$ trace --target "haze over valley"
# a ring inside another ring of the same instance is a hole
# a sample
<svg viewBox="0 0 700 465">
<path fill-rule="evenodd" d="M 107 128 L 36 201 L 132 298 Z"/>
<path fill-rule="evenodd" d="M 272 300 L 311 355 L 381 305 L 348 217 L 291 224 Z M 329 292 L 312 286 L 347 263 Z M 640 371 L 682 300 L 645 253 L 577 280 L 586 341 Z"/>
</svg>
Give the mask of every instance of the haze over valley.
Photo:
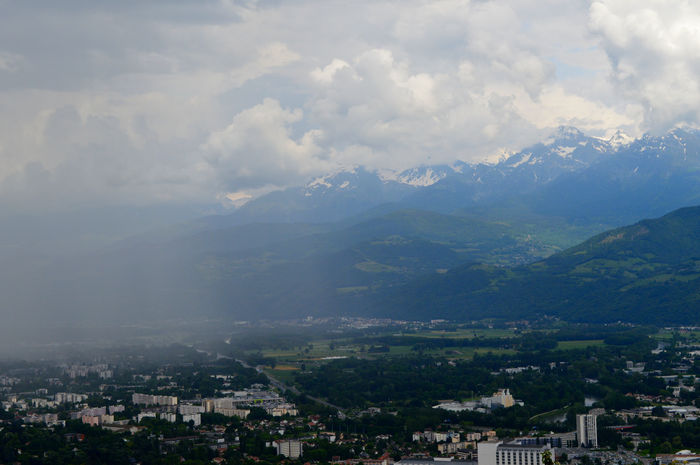
<svg viewBox="0 0 700 465">
<path fill-rule="evenodd" d="M 0 20 L 0 166 L 0 288 L 4 338 L 18 342 L 28 333 L 52 328 L 220 318 L 226 321 L 342 316 L 469 320 L 528 316 L 580 320 L 679 323 L 694 312 L 670 308 L 694 306 L 694 210 L 677 210 L 700 204 L 700 139 L 695 80 L 697 42 L 689 39 L 700 23 L 700 11 L 690 4 L 667 9 L 659 2 L 633 6 L 622 2 L 477 2 L 454 0 L 435 2 L 359 2 L 351 9 L 333 3 L 207 2 L 52 5 L 48 3 L 13 5 Z M 607 249 L 594 241 L 624 234 Z M 623 227 L 649 229 L 649 233 L 631 237 Z M 583 249 L 592 251 L 590 261 L 577 262 Z M 596 305 L 590 295 L 597 295 L 613 307 Z M 546 299 L 537 289 L 555 289 Z"/>
<path fill-rule="evenodd" d="M 77 251 L 66 249 L 8 269 L 2 285 L 6 308 L 26 316 L 28 324 L 52 321 L 115 325 L 173 319 L 223 318 L 232 320 L 291 319 L 307 317 L 354 316 L 426 320 L 437 318 L 464 321 L 480 319 L 556 316 L 572 321 L 612 321 L 682 323 L 695 318 L 696 257 L 697 209 L 690 208 L 630 227 L 645 232 L 636 234 L 614 229 L 693 204 L 700 198 L 700 132 L 676 129 L 661 136 L 619 140 L 589 137 L 573 127 L 560 127 L 546 140 L 490 164 L 423 165 L 389 176 L 359 166 L 310 180 L 305 184 L 261 196 L 230 212 L 169 223 L 157 215 L 143 214 L 151 222 L 142 232 L 100 244 L 88 243 Z"/>
</svg>

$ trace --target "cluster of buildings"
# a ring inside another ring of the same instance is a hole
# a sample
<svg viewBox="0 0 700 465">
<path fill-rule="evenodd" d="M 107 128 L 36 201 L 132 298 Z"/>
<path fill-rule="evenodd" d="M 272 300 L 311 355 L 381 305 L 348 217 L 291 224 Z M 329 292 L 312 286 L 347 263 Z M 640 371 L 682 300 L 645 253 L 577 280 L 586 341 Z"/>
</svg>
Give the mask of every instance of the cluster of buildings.
<svg viewBox="0 0 700 465">
<path fill-rule="evenodd" d="M 89 376 L 92 374 L 96 375 L 101 379 L 109 379 L 113 377 L 113 370 L 106 364 L 94 364 L 90 365 L 78 364 L 63 366 L 63 373 L 72 379 L 81 377 L 84 378 Z"/>
<path fill-rule="evenodd" d="M 574 449 L 583 448 L 592 449 L 598 447 L 596 413 L 577 415 L 576 421 L 577 427 L 575 432 L 537 437 L 524 437 L 508 440 L 496 440 L 496 431 L 490 430 L 481 432 L 461 433 L 452 431 L 442 432 L 427 431 L 414 433 L 412 437 L 413 441 L 436 442 L 438 451 L 442 455 L 450 454 L 465 459 L 474 457 L 473 451 L 477 451 L 478 465 L 543 465 L 543 457 L 548 453 L 554 459 L 558 449 Z M 409 463 L 403 460 L 399 463 Z"/>
<path fill-rule="evenodd" d="M 700 454 L 694 453 L 689 450 L 681 450 L 674 454 L 660 454 L 656 456 L 655 463 L 659 465 L 682 465 L 696 465 L 700 464 Z"/>
<path fill-rule="evenodd" d="M 58 414 L 54 413 L 39 414 L 33 413 L 29 415 L 22 418 L 22 419 L 25 424 L 35 424 L 42 423 L 48 426 L 65 426 L 65 420 L 59 420 Z"/>
<path fill-rule="evenodd" d="M 6 411 L 12 409 L 23 411 L 32 408 L 50 409 L 55 408 L 62 404 L 80 403 L 86 400 L 88 396 L 84 394 L 69 393 L 61 392 L 57 393 L 52 396 L 47 396 L 47 389 L 40 389 L 31 393 L 36 396 L 43 395 L 47 397 L 25 397 L 18 394 L 11 394 L 7 395 L 0 405 Z"/>
<path fill-rule="evenodd" d="M 136 419 L 138 423 L 145 418 L 157 418 L 172 422 L 176 422 L 179 418 L 185 423 L 191 423 L 198 427 L 201 423 L 201 413 L 215 413 L 230 417 L 237 417 L 245 420 L 251 412 L 250 407 L 260 407 L 275 418 L 287 415 L 295 416 L 299 413 L 294 404 L 289 403 L 277 393 L 261 389 L 263 387 L 259 386 L 255 388 L 238 391 L 231 391 L 227 397 L 207 398 L 180 403 L 176 396 L 142 394 L 138 393 L 132 394 L 132 404 L 137 405 L 150 406 L 141 410 Z"/>
<path fill-rule="evenodd" d="M 205 413 L 216 413 L 231 417 L 247 418 L 253 407 L 259 407 L 273 417 L 294 416 L 298 415 L 297 407 L 275 392 L 267 390 L 261 385 L 255 385 L 251 388 L 237 391 L 222 391 L 225 397 L 204 398 L 181 402 L 177 396 L 135 392 L 131 393 L 131 404 L 137 409 L 135 414 L 127 416 L 125 402 L 112 400 L 110 396 L 105 396 L 99 392 L 92 392 L 92 396 L 101 396 L 107 405 L 98 407 L 91 407 L 87 402 L 90 396 L 86 393 L 60 392 L 50 395 L 46 388 L 40 388 L 31 392 L 5 395 L 0 405 L 4 411 L 14 411 L 18 415 L 24 412 L 24 416 L 20 417 L 26 424 L 66 425 L 66 419 L 78 420 L 87 425 L 100 427 L 114 431 L 137 431 L 144 428 L 137 425 L 145 419 L 152 418 L 174 423 L 180 421 L 198 428 L 202 422 L 201 416 Z M 106 369 L 107 365 L 73 365 L 63 367 L 64 376 L 70 378 L 99 372 Z M 294 455 L 295 448 L 291 447 L 289 454 Z"/>
<path fill-rule="evenodd" d="M 21 381 L 19 378 L 3 375 L 1 376 L 0 377 L 0 386 L 12 386 L 20 382 Z"/>
<path fill-rule="evenodd" d="M 458 402 L 454 401 L 445 401 L 432 407 L 445 410 L 458 412 L 463 411 L 477 411 L 485 413 L 500 408 L 509 408 L 515 405 L 524 405 L 524 402 L 514 399 L 508 388 L 501 388 L 493 394 L 494 395 L 482 397 L 477 401 Z"/>
<path fill-rule="evenodd" d="M 437 450 L 442 455 L 454 455 L 462 459 L 473 459 L 475 450 L 479 465 L 543 465 L 544 454 L 550 454 L 553 460 L 560 450 L 593 449 L 598 448 L 596 416 L 598 412 L 577 415 L 576 420 L 577 428 L 575 432 L 534 437 L 523 437 L 506 440 L 497 440 L 495 431 L 489 430 L 478 432 L 461 433 L 452 431 L 442 432 L 427 431 L 413 433 L 412 440 L 421 442 L 437 443 Z M 409 465 L 419 465 L 415 460 Z M 409 463 L 403 459 L 400 463 Z M 424 465 L 425 460 L 419 460 Z"/>
<path fill-rule="evenodd" d="M 183 387 L 178 369 L 159 369 L 151 374 L 124 376 L 120 370 L 118 380 L 127 380 L 123 385 L 113 384 L 115 390 L 102 390 L 99 380 L 113 377 L 107 364 L 80 364 L 64 366 L 62 382 L 51 385 L 45 377 L 41 386 L 51 388 L 52 396 L 45 388 L 29 393 L 12 394 L 21 380 L 10 376 L 0 376 L 0 393 L 5 393 L 1 406 L 28 424 L 43 423 L 52 426 L 65 424 L 68 417 L 86 424 L 116 431 L 147 431 L 152 426 L 148 419 L 190 424 L 195 428 L 186 428 L 188 434 L 218 450 L 239 445 L 224 425 L 237 424 L 236 428 L 262 434 L 276 453 L 292 460 L 300 458 L 324 441 L 347 444 L 354 440 L 352 447 L 358 451 L 356 458 L 329 461 L 338 465 L 392 465 L 393 459 L 378 448 L 371 455 L 359 456 L 366 446 L 373 447 L 371 439 L 359 434 L 334 432 L 319 419 L 295 417 L 299 414 L 296 406 L 277 393 L 257 384 L 241 391 L 235 375 L 210 375 L 217 380 L 215 392 L 211 398 L 194 394 L 194 399 L 183 400 L 173 394 L 190 395 L 192 389 Z M 484 428 L 477 432 L 429 430 L 413 433 L 411 443 L 385 434 L 375 437 L 393 443 L 393 448 L 412 455 L 397 463 L 404 465 L 426 465 L 445 461 L 455 465 L 475 464 L 466 460 L 478 459 L 478 465 L 543 465 L 548 453 L 554 458 L 564 451 L 571 457 L 571 451 L 594 456 L 598 444 L 596 415 L 600 412 L 595 409 L 591 413 L 576 416 L 576 430 L 563 434 L 498 440 L 495 431 Z M 678 399 L 684 390 L 694 390 L 694 378 L 684 372 L 683 366 L 673 366 L 674 374 L 667 368 L 664 372 L 644 371 L 654 363 L 629 361 L 617 371 L 632 376 L 654 376 L 665 380 L 669 397 L 671 391 Z M 444 401 L 434 407 L 454 411 L 473 410 L 485 412 L 522 405 L 506 387 L 469 402 Z M 642 407 L 616 412 L 619 416 L 629 419 L 654 416 L 662 408 L 664 418 L 682 421 L 696 419 L 700 410 L 693 406 L 670 405 Z M 679 453 L 672 456 L 660 456 L 660 464 L 665 465 L 671 461 L 700 464 L 700 455 Z M 240 418 L 241 422 L 218 418 L 220 425 L 202 424 L 202 416 L 208 413 Z M 517 366 L 501 369 L 497 373 L 511 375 L 531 370 L 540 371 L 539 366 Z M 250 415 L 254 408 L 260 408 L 271 416 L 263 420 Z M 423 452 L 436 450 L 441 456 L 452 455 L 458 458 L 420 456 Z M 377 407 L 369 407 L 359 415 L 377 415 L 382 411 Z M 637 399 L 658 404 L 659 398 L 647 398 L 635 393 Z M 164 446 L 175 447 L 175 438 L 162 441 Z M 366 325 L 374 322 L 352 320 L 351 325 Z M 54 392 L 80 389 L 75 386 L 91 386 L 79 392 Z M 104 402 L 92 403 L 99 394 Z M 112 392 L 118 392 L 114 399 L 109 398 Z M 94 407 L 105 403 L 114 405 Z M 691 356 L 700 356 L 699 350 Z M 55 376 L 55 366 L 50 376 Z"/>
<path fill-rule="evenodd" d="M 576 416 L 576 432 L 556 435 L 550 435 L 539 437 L 524 437 L 506 441 L 490 440 L 478 443 L 478 465 L 543 465 L 544 458 L 547 453 L 554 460 L 557 448 L 588 448 L 592 449 L 598 447 L 596 414 L 580 414 Z"/>
<path fill-rule="evenodd" d="M 421 432 L 414 432 L 411 439 L 415 442 L 437 443 L 460 444 L 474 444 L 483 439 L 492 439 L 496 437 L 496 430 L 489 430 L 482 432 L 471 432 L 463 433 L 452 431 L 443 432 L 437 431 L 428 430 Z"/>
<path fill-rule="evenodd" d="M 287 415 L 294 416 L 298 415 L 298 411 L 294 404 L 288 403 L 285 399 L 275 392 L 261 389 L 260 386 L 240 391 L 231 391 L 227 397 L 211 398 L 204 399 L 201 404 L 204 412 L 210 412 L 222 414 L 226 416 L 236 416 L 242 418 L 246 418 L 251 411 L 245 407 L 255 406 L 263 409 L 270 415 L 274 417 L 279 417 Z"/>
</svg>

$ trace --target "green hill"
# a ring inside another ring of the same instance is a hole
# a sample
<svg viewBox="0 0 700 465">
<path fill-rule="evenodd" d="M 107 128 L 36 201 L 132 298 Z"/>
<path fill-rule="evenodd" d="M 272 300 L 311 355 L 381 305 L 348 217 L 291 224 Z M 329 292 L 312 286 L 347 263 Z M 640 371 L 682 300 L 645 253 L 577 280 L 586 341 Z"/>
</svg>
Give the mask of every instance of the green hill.
<svg viewBox="0 0 700 465">
<path fill-rule="evenodd" d="M 631 226 L 615 229 L 596 236 L 579 245 L 527 266 L 511 269 L 472 264 L 456 268 L 441 276 L 432 276 L 415 281 L 391 296 L 383 296 L 376 305 L 389 310 L 393 316 L 467 320 L 486 317 L 517 318 L 550 315 L 573 321 L 597 321 L 601 322 L 624 321 L 642 323 L 695 323 L 700 321 L 700 213 L 700 206 L 678 210 L 658 219 L 642 221 Z"/>
<path fill-rule="evenodd" d="M 291 318 L 301 315 L 323 315 L 385 313 L 370 304 L 421 276 L 434 276 L 465 263 L 479 262 L 497 266 L 511 266 L 536 260 L 588 236 L 589 229 L 567 225 L 560 218 L 538 219 L 532 222 L 450 215 L 418 210 L 395 210 L 340 223 L 310 224 L 256 224 L 229 226 L 222 224 L 211 225 L 211 219 L 163 234 L 144 235 L 92 254 L 74 257 L 50 264 L 35 274 L 15 273 L 6 276 L 3 287 L 12 298 L 5 304 L 20 309 L 45 308 L 47 313 L 59 314 L 58 308 L 87 319 L 97 307 L 123 318 L 136 318 L 144 315 L 175 316 L 197 312 L 243 319 L 272 318 Z M 23 289 L 20 283 L 31 283 L 31 288 Z M 550 233 L 555 230 L 565 232 L 557 236 Z"/>
</svg>

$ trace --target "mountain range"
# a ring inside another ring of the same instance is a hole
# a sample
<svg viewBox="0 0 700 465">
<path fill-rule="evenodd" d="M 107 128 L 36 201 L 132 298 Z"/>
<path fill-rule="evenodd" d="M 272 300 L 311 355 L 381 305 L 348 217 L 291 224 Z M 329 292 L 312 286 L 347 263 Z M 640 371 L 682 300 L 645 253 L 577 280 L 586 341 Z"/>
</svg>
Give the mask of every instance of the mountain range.
<svg viewBox="0 0 700 465">
<path fill-rule="evenodd" d="M 308 315 L 365 315 L 423 319 L 517 318 L 548 315 L 576 321 L 695 322 L 698 217 L 700 212 L 693 208 L 679 210 L 656 220 L 638 221 L 700 203 L 700 131 L 676 129 L 664 135 L 631 140 L 620 133 L 607 140 L 586 136 L 574 128 L 562 127 L 548 139 L 492 164 L 457 162 L 451 165 L 423 166 L 397 173 L 378 173 L 359 167 L 323 176 L 301 186 L 267 194 L 226 215 L 212 215 L 139 234 L 98 250 L 1 270 L 4 308 L 12 312 L 38 312 L 40 318 L 90 319 L 98 308 L 115 321 L 157 318 L 223 316 L 236 319 L 293 318 Z"/>
<path fill-rule="evenodd" d="M 513 154 L 494 164 L 456 162 L 451 165 L 427 165 L 392 174 L 372 172 L 360 167 L 318 178 L 302 186 L 272 193 L 250 202 L 228 217 L 229 225 L 256 222 L 329 222 L 351 217 L 376 207 L 392 205 L 395 209 L 410 208 L 452 213 L 460 209 L 526 204 L 534 213 L 620 225 L 645 217 L 658 216 L 680 206 L 689 206 L 699 201 L 697 183 L 700 166 L 700 135 L 697 131 L 677 129 L 658 137 L 645 136 L 635 141 L 618 132 L 609 139 L 590 137 L 572 127 L 561 127 L 549 139 Z"/>
</svg>

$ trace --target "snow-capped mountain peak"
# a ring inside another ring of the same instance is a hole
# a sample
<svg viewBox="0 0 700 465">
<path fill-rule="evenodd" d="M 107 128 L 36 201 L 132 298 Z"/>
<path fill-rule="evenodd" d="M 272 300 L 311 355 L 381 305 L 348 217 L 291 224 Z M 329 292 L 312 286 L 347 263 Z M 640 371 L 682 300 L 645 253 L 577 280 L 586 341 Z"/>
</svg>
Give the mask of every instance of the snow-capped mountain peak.
<svg viewBox="0 0 700 465">
<path fill-rule="evenodd" d="M 582 132 L 576 128 L 571 126 L 559 126 L 547 139 L 543 141 L 543 145 L 548 146 L 556 145 L 565 146 L 567 145 L 572 146 L 576 146 L 580 142 L 584 141 L 587 137 Z"/>
<path fill-rule="evenodd" d="M 307 183 L 304 187 L 307 195 L 311 195 L 315 191 L 326 190 L 334 188 L 343 189 L 347 188 L 352 184 L 350 180 L 358 175 L 358 167 L 354 166 L 353 167 L 345 168 L 344 169 L 315 178 Z"/>
<path fill-rule="evenodd" d="M 304 185 L 270 193 L 247 203 L 239 209 L 239 216 L 257 220 L 330 221 L 352 215 L 383 204 L 399 203 L 414 208 L 439 208 L 450 211 L 478 204 L 484 200 L 508 198 L 516 192 L 520 195 L 539 192 L 544 196 L 559 189 L 587 205 L 585 193 L 591 193 L 596 200 L 604 194 L 596 191 L 597 178 L 614 186 L 616 177 L 634 176 L 633 183 L 658 178 L 662 181 L 668 179 L 692 193 L 686 202 L 695 201 L 697 180 L 693 173 L 700 172 L 700 131 L 686 128 L 676 129 L 660 136 L 644 135 L 634 141 L 620 130 L 602 138 L 587 136 L 575 128 L 563 127 L 556 130 L 550 140 L 534 144 L 493 163 L 471 163 L 458 161 L 450 165 L 424 165 L 402 171 L 379 171 L 358 166 L 317 177 Z M 568 204 L 557 205 L 566 214 Z M 555 195 L 551 200 L 555 205 L 558 201 Z M 606 198 L 606 203 L 615 200 Z"/>
<path fill-rule="evenodd" d="M 446 177 L 448 167 L 428 166 L 421 166 L 404 171 L 398 174 L 395 181 L 413 186 L 417 186 L 424 187 L 432 185 L 438 182 Z"/>
<path fill-rule="evenodd" d="M 612 149 L 616 150 L 621 147 L 626 146 L 633 142 L 635 139 L 627 134 L 620 130 L 618 130 L 610 137 L 606 141 Z"/>
</svg>

